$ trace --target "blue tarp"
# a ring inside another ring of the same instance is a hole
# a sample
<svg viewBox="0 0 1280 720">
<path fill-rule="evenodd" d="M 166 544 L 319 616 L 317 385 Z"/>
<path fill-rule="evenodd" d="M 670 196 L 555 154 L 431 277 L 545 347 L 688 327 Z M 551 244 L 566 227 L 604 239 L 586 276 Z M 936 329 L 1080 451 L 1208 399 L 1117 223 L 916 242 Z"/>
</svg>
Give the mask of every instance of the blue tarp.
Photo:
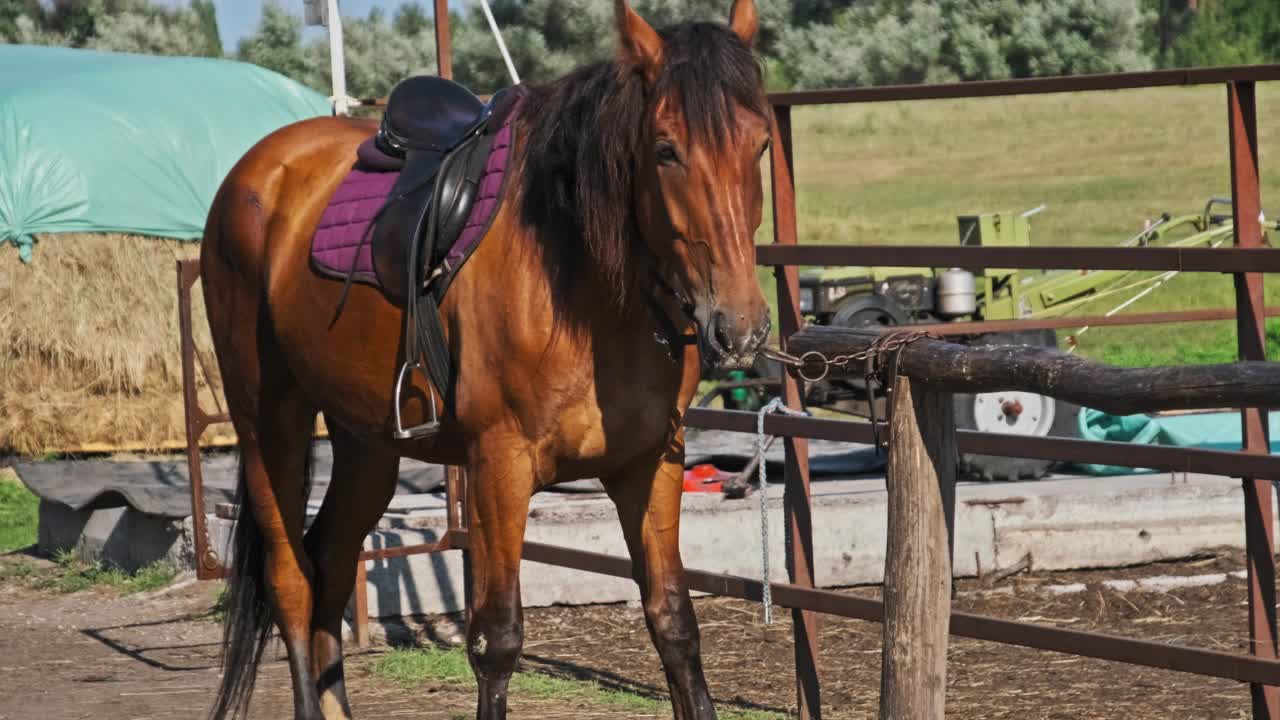
<svg viewBox="0 0 1280 720">
<path fill-rule="evenodd" d="M 273 130 L 302 119 L 331 113 L 326 97 L 281 75 L 250 64 L 218 59 L 154 56 L 51 47 L 0 45 L 0 243 L 18 244 L 23 260 L 30 260 L 34 233 L 121 232 L 187 239 L 200 237 L 215 190 L 236 161 L 255 143 Z"/>
</svg>

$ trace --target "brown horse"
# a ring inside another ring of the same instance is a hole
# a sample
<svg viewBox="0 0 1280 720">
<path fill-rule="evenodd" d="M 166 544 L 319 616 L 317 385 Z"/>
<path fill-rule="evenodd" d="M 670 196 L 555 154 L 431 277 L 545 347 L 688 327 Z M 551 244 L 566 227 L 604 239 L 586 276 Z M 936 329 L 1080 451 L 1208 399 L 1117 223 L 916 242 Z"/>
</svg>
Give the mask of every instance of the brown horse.
<svg viewBox="0 0 1280 720">
<path fill-rule="evenodd" d="M 518 572 L 530 496 L 555 482 L 600 477 L 617 509 L 633 563 L 647 624 L 666 673 L 677 718 L 712 718 L 715 713 L 701 667 L 698 630 L 677 550 L 684 456 L 681 421 L 704 367 L 748 363 L 769 332 L 768 311 L 755 277 L 753 237 L 763 212 L 759 161 L 770 138 L 771 116 L 751 44 L 759 23 L 753 0 L 734 0 L 728 25 L 688 22 L 657 32 L 625 3 L 615 0 L 620 46 L 615 59 L 584 67 L 556 82 L 530 88 L 514 131 L 513 180 L 484 241 L 449 289 L 440 311 L 457 378 L 453 410 L 438 435 L 412 440 L 392 439 L 393 381 L 403 358 L 402 312 L 374 288 L 355 285 L 335 321 L 342 284 L 319 276 L 308 264 L 309 243 L 328 198 L 349 170 L 357 146 L 375 130 L 369 121 L 324 117 L 287 126 L 264 139 L 235 165 L 212 204 L 201 255 L 207 313 L 241 453 L 241 505 L 224 650 L 225 675 L 213 712 L 216 717 L 243 714 L 273 622 L 288 651 L 296 718 L 350 718 L 343 678 L 340 620 L 353 587 L 357 553 L 394 494 L 400 456 L 466 467 L 473 607 L 465 637 L 479 687 L 478 718 L 504 718 L 508 682 L 522 649 L 523 620 Z M 303 535 L 310 442 L 317 413 L 324 413 L 334 453 L 332 477 L 318 517 Z M 659 343 L 671 323 L 697 337 L 697 344 Z M 408 402 L 406 422 L 423 422 L 424 408 Z M 418 393 L 436 392 L 419 378 Z"/>
</svg>

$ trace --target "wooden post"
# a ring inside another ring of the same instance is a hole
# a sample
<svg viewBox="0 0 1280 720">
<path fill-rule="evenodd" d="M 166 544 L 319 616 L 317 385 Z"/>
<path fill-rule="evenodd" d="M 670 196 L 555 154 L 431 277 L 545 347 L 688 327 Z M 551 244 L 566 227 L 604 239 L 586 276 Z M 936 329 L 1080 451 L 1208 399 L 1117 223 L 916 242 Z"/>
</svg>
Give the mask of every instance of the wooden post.
<svg viewBox="0 0 1280 720">
<path fill-rule="evenodd" d="M 887 477 L 888 499 L 888 539 L 886 552 L 880 720 L 941 720 L 944 716 L 946 681 L 946 658 L 951 606 L 951 560 L 947 508 L 954 505 L 956 450 L 952 396 L 899 376 L 892 394 Z"/>
<path fill-rule="evenodd" d="M 452 66 L 452 57 L 450 23 L 448 4 L 447 0 L 434 0 L 434 14 L 433 19 L 437 49 L 437 76 L 447 79 L 453 79 Z"/>
</svg>

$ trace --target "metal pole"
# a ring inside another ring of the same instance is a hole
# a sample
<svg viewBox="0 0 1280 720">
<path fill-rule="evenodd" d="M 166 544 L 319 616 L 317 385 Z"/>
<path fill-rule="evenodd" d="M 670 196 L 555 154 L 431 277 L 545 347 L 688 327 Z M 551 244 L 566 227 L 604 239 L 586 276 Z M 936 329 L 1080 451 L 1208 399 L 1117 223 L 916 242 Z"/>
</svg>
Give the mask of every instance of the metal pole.
<svg viewBox="0 0 1280 720">
<path fill-rule="evenodd" d="M 520 82 L 518 74 L 496 21 L 491 11 L 488 0 L 480 0 L 481 6 L 489 26 L 494 36 L 513 84 L 517 86 Z"/>
<path fill-rule="evenodd" d="M 369 618 L 367 584 L 367 568 L 365 559 L 357 559 L 352 601 L 353 623 L 353 639 L 356 646 L 363 649 L 369 647 Z"/>
<path fill-rule="evenodd" d="M 453 78 L 452 65 L 450 24 L 448 6 L 448 0 L 435 0 L 434 7 L 434 26 L 437 51 L 437 72 L 440 77 L 448 79 Z"/>
<path fill-rule="evenodd" d="M 811 503 L 807 439 L 789 436 L 785 441 L 785 473 L 784 508 L 788 535 L 787 570 L 792 584 L 808 588 L 814 587 Z M 790 106 L 775 106 L 771 162 L 775 244 L 797 244 L 797 232 Z M 821 718 L 820 686 L 817 671 L 818 641 L 817 615 L 811 611 L 792 610 L 799 718 L 804 720 Z M 775 271 L 780 332 L 784 349 L 788 337 L 800 329 L 802 320 L 799 307 L 798 269 L 793 266 L 777 266 Z M 789 407 L 799 409 L 803 407 L 802 390 L 796 379 L 783 372 L 783 399 Z"/>
<path fill-rule="evenodd" d="M 1273 506 L 1272 486 L 1269 480 L 1245 478 L 1243 482 L 1249 595 L 1251 654 L 1268 659 L 1277 658 Z M 1228 84 L 1228 111 L 1235 246 L 1245 248 L 1262 246 L 1256 117 L 1255 86 L 1253 82 L 1233 82 Z M 1239 360 L 1265 360 L 1264 298 L 1262 273 L 1235 273 L 1234 280 L 1236 295 Z M 1267 414 L 1263 408 L 1242 409 L 1242 432 L 1245 452 L 1263 454 L 1270 453 Z M 1253 718 L 1280 719 L 1280 690 L 1276 686 L 1250 684 Z"/>
<path fill-rule="evenodd" d="M 342 22 L 338 5 L 338 0 L 327 0 L 328 5 L 327 20 L 329 34 L 331 77 L 333 93 L 333 106 L 335 114 L 344 116 L 349 114 L 350 107 L 348 99 L 345 76 L 344 44 Z"/>
</svg>

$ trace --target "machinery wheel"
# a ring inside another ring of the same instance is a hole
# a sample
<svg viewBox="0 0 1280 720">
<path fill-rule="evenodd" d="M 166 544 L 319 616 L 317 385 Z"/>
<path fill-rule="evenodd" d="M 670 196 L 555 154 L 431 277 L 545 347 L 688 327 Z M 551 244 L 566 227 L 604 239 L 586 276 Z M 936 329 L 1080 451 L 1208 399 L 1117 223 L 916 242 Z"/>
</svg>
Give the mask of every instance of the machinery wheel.
<svg viewBox="0 0 1280 720">
<path fill-rule="evenodd" d="M 956 425 L 958 429 L 1044 437 L 1049 436 L 1079 438 L 1078 417 L 1080 410 L 1078 406 L 1046 396 L 1020 392 L 954 394 Z M 1055 461 L 970 454 L 961 456 L 960 469 L 962 473 L 988 481 L 1010 481 L 1041 478 L 1054 465 Z M 1056 347 L 1056 334 L 1051 330 L 1035 330 L 982 336 L 969 344 L 980 346 L 999 345 L 1028 345 Z"/>
<path fill-rule="evenodd" d="M 855 328 L 875 325 L 892 326 L 908 324 L 909 316 L 897 302 L 890 298 L 875 294 L 862 294 L 843 301 L 831 318 L 830 325 L 837 327 Z"/>
</svg>

